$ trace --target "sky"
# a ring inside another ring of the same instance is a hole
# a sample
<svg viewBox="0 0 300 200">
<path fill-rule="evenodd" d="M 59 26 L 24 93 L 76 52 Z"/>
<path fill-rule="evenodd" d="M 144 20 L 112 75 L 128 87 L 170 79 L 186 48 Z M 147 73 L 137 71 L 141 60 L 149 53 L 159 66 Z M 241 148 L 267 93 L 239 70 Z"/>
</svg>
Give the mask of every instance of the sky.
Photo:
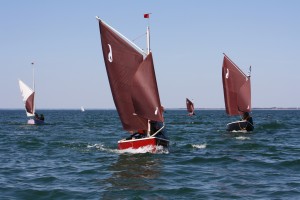
<svg viewBox="0 0 300 200">
<path fill-rule="evenodd" d="M 91 0 L 87 1 L 59 0 L 47 0 L 43 1 L 33 0 L 20 1 L 14 0 L 0 0 L 0 109 L 24 108 L 18 82 L 18 78 L 32 87 L 32 67 L 31 62 L 35 62 L 36 102 L 36 109 L 78 109 L 82 106 L 88 109 L 108 109 L 115 108 L 109 85 L 103 58 L 98 23 L 94 16 L 99 17 L 142 48 L 146 49 L 146 37 L 139 37 L 146 32 L 146 26 L 150 23 L 151 45 L 161 102 L 167 108 L 184 108 L 186 96 L 193 100 L 196 108 L 225 108 L 221 72 L 224 52 L 247 74 L 250 64 L 252 68 L 251 79 L 252 107 L 300 107 L 300 58 L 300 11 L 300 0 L 255 0 L 249 1 L 225 0 L 166 0 L 162 1 L 138 0 Z M 143 18 L 143 13 L 151 13 L 149 22 Z"/>
</svg>

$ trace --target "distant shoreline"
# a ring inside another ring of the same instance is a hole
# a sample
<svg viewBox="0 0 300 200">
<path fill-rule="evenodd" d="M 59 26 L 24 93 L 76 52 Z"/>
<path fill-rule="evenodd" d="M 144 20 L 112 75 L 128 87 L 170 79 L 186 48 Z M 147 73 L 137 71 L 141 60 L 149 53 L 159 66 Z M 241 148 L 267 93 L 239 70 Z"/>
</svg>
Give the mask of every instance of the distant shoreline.
<svg viewBox="0 0 300 200">
<path fill-rule="evenodd" d="M 300 110 L 300 108 L 296 107 L 272 107 L 268 108 L 252 108 L 252 110 Z M 195 110 L 225 110 L 225 108 L 195 108 Z M 186 108 L 166 108 L 166 110 L 186 110 Z"/>
</svg>

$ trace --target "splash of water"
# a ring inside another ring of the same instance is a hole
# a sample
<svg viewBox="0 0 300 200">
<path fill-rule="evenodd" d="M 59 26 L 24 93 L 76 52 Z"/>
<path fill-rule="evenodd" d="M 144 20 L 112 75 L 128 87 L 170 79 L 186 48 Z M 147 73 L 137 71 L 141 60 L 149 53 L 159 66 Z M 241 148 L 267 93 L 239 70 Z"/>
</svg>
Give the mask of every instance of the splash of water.
<svg viewBox="0 0 300 200">
<path fill-rule="evenodd" d="M 137 149 L 130 148 L 122 150 L 106 148 L 103 144 L 94 144 L 92 145 L 88 145 L 87 148 L 91 148 L 100 149 L 98 150 L 114 153 L 123 154 L 127 153 L 128 154 L 137 154 L 150 153 L 163 154 L 167 154 L 169 153 L 168 149 L 167 149 L 162 146 L 156 146 L 154 149 L 152 145 L 148 145 L 143 147 L 141 147 Z"/>
<path fill-rule="evenodd" d="M 206 148 L 206 144 L 193 144 L 192 147 L 194 148 L 201 149 L 205 149 Z"/>
<path fill-rule="evenodd" d="M 236 137 L 237 140 L 250 140 L 250 137 L 240 136 Z"/>
</svg>

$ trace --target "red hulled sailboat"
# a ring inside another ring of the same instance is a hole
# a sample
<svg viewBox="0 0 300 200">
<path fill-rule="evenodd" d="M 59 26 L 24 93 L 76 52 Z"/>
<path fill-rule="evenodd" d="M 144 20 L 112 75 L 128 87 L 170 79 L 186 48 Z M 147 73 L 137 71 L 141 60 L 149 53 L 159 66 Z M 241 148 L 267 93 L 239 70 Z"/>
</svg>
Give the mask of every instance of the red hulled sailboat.
<svg viewBox="0 0 300 200">
<path fill-rule="evenodd" d="M 249 112 L 251 112 L 251 92 L 250 75 L 250 71 L 248 76 L 243 72 L 241 70 L 232 60 L 230 60 L 228 56 L 224 54 L 223 64 L 222 69 L 222 77 L 226 112 L 229 116 L 240 115 L 249 115 Z M 247 118 L 243 118 L 243 120 L 234 122 L 227 124 L 226 131 L 252 131 L 254 128 L 252 119 L 248 116 Z M 251 66 L 250 69 L 251 71 Z"/>
<path fill-rule="evenodd" d="M 158 146 L 161 146 L 167 149 L 169 142 L 168 138 L 164 134 L 164 125 L 163 108 L 161 105 L 155 73 L 152 54 L 150 50 L 150 46 L 149 25 L 147 28 L 147 41 L 148 47 L 147 52 L 145 52 L 125 37 L 102 20 L 97 17 L 99 24 L 103 55 L 111 90 L 115 105 L 122 123 L 123 129 L 132 134 L 129 137 L 118 141 L 118 147 L 120 150 L 129 149 L 136 149 L 144 147 L 150 147 L 149 152 L 155 152 Z"/>
</svg>

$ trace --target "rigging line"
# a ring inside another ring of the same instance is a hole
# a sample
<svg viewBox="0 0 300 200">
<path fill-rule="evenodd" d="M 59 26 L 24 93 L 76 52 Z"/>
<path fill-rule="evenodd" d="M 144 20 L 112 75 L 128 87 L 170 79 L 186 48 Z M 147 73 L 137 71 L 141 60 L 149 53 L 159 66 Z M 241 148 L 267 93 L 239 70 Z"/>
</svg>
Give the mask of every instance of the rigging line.
<svg viewBox="0 0 300 200">
<path fill-rule="evenodd" d="M 141 35 L 132 40 L 132 42 L 133 42 L 142 37 L 146 35 L 146 33 L 145 33 Z"/>
</svg>

